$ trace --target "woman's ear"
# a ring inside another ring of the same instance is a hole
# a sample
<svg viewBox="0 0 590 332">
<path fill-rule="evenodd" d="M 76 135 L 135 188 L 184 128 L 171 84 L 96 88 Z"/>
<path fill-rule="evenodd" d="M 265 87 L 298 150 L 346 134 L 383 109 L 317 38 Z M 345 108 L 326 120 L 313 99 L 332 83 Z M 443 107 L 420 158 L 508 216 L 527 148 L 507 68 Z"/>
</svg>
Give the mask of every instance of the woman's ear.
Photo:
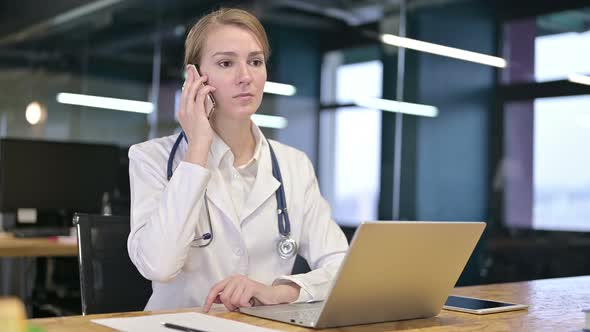
<svg viewBox="0 0 590 332">
<path fill-rule="evenodd" d="M 195 68 L 197 71 L 197 72 L 199 75 L 200 76 L 202 75 L 200 67 L 198 64 L 195 64 Z"/>
</svg>

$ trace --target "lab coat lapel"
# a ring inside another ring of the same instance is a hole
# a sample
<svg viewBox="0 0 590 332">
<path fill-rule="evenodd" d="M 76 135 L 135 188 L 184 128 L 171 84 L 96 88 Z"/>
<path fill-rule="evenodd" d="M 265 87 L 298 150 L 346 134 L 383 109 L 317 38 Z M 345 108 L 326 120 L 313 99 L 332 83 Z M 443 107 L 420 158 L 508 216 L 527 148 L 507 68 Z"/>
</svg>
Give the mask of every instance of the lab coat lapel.
<svg viewBox="0 0 590 332">
<path fill-rule="evenodd" d="M 268 142 L 263 137 L 262 145 L 256 178 L 252 189 L 244 206 L 242 214 L 240 217 L 241 222 L 251 215 L 258 208 L 272 195 L 273 195 L 280 185 L 279 181 L 275 179 L 272 173 L 272 164 Z"/>
<path fill-rule="evenodd" d="M 219 170 L 215 167 L 211 167 L 208 169 L 212 172 L 212 176 L 207 186 L 206 197 L 225 217 L 231 220 L 239 228 L 240 223 L 233 204 L 229 195 L 229 188 L 226 188 Z M 188 148 L 187 142 L 184 139 L 179 148 L 180 152 L 177 162 L 177 164 L 182 160 L 183 160 Z M 211 158 L 211 153 L 208 157 Z M 212 209 L 210 208 L 210 214 Z"/>
<path fill-rule="evenodd" d="M 211 178 L 207 187 L 206 195 L 207 199 L 215 205 L 217 209 L 235 224 L 239 227 L 239 220 L 227 188 L 226 189 L 221 174 L 216 170 L 212 170 L 213 173 Z M 210 211 L 211 214 L 211 208 Z"/>
</svg>

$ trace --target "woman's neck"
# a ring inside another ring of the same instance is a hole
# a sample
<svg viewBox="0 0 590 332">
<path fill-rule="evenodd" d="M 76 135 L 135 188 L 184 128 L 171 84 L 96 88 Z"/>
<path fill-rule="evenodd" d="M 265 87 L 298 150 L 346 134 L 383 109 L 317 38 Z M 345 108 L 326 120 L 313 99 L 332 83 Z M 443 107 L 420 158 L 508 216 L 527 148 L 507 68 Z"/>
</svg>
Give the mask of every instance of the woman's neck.
<svg viewBox="0 0 590 332">
<path fill-rule="evenodd" d="M 237 121 L 233 119 L 226 119 L 213 116 L 211 120 L 211 124 L 214 130 L 227 145 L 228 145 L 234 156 L 234 166 L 239 166 L 244 164 L 252 158 L 255 150 L 256 144 L 251 128 L 250 119 L 245 119 L 242 121 Z"/>
</svg>

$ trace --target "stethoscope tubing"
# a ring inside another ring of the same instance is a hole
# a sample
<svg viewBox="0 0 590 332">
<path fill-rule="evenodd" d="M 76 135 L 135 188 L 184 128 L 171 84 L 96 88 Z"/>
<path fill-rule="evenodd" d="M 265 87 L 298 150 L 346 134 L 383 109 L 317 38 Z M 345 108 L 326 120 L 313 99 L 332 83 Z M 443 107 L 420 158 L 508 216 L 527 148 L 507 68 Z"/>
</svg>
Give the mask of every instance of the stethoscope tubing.
<svg viewBox="0 0 590 332">
<path fill-rule="evenodd" d="M 280 235 L 284 239 L 290 239 L 290 222 L 288 214 L 284 188 L 281 174 L 279 164 L 273 149 L 267 139 L 267 141 L 271 156 L 273 177 L 279 182 L 279 187 L 275 193 L 277 204 L 278 227 Z M 167 179 L 169 182 L 173 175 L 173 164 L 174 158 L 179 146 L 183 139 L 188 143 L 188 139 L 182 130 L 174 143 L 167 162 Z M 207 247 L 213 240 L 213 230 L 207 199 L 205 194 L 205 202 L 208 218 L 210 232 L 203 235 L 193 240 L 207 240 L 207 243 L 202 245 L 196 245 L 199 247 Z"/>
</svg>

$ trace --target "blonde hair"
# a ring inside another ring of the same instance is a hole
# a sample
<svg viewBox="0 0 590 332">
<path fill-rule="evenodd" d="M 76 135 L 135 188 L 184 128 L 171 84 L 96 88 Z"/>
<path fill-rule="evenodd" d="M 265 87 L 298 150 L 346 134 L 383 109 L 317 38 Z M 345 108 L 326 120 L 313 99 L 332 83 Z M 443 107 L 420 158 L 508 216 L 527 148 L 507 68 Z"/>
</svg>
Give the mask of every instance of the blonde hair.
<svg viewBox="0 0 590 332">
<path fill-rule="evenodd" d="M 207 34 L 212 27 L 224 25 L 233 25 L 249 31 L 254 34 L 261 46 L 266 61 L 270 54 L 270 47 L 266 33 L 260 21 L 252 14 L 242 9 L 228 8 L 222 8 L 203 17 L 192 27 L 187 36 L 185 42 L 185 49 L 184 66 L 194 63 L 197 67 L 200 62 Z"/>
</svg>

